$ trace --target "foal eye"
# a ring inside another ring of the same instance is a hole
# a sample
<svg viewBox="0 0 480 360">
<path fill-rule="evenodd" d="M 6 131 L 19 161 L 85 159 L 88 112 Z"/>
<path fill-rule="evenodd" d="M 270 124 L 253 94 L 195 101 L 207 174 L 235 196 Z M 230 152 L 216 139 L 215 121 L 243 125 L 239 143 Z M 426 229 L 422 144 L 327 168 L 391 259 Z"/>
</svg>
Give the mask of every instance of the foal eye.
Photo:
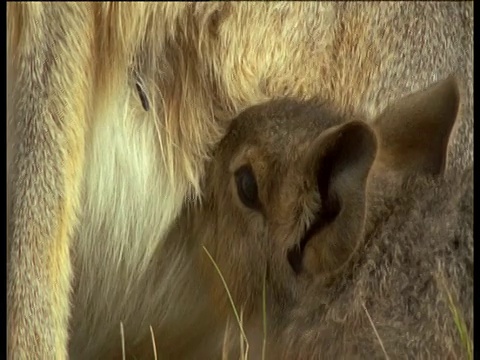
<svg viewBox="0 0 480 360">
<path fill-rule="evenodd" d="M 240 199 L 245 206 L 252 209 L 256 210 L 259 208 L 258 189 L 255 177 L 252 170 L 250 166 L 244 165 L 237 170 L 234 174 L 238 193 Z"/>
</svg>

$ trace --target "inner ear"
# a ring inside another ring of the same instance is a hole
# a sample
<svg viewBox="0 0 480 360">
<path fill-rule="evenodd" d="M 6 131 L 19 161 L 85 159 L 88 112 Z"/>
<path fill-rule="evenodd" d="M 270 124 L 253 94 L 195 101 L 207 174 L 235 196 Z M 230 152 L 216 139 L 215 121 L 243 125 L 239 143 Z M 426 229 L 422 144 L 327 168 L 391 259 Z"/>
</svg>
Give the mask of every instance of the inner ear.
<svg viewBox="0 0 480 360">
<path fill-rule="evenodd" d="M 345 200 L 343 199 L 350 192 L 363 192 L 362 187 L 368 175 L 372 163 L 376 154 L 376 139 L 370 128 L 364 123 L 355 121 L 344 125 L 327 137 L 324 141 L 323 148 L 316 162 L 315 174 L 320 195 L 325 218 L 332 220 L 337 216 L 340 211 Z"/>
<path fill-rule="evenodd" d="M 332 129 L 318 138 L 311 147 L 310 155 L 306 157 L 307 174 L 313 170 L 321 200 L 316 218 L 300 241 L 298 247 L 294 247 L 288 255 L 288 259 L 295 272 L 299 273 L 305 271 L 311 274 L 323 274 L 331 272 L 341 267 L 352 255 L 363 233 L 364 225 L 366 184 L 369 172 L 376 155 L 376 138 L 369 126 L 364 123 L 355 121 Z"/>
</svg>

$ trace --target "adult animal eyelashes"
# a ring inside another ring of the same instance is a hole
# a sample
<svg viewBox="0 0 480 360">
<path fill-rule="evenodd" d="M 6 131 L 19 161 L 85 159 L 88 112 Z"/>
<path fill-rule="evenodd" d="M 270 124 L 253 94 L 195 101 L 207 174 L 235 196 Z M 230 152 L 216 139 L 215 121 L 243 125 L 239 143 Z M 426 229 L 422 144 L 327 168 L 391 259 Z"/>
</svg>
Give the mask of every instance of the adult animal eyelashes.
<svg viewBox="0 0 480 360">
<path fill-rule="evenodd" d="M 135 86 L 139 95 L 142 106 L 143 107 L 145 111 L 149 111 L 150 107 L 146 92 L 145 86 L 142 80 L 137 73 L 136 75 L 135 73 Z"/>
</svg>

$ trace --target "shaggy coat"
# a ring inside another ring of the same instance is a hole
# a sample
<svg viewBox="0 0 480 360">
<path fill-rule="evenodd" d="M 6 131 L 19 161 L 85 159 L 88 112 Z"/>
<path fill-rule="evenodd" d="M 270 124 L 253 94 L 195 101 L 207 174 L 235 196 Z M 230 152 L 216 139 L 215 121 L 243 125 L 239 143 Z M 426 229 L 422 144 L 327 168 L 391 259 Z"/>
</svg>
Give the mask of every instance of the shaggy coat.
<svg viewBox="0 0 480 360">
<path fill-rule="evenodd" d="M 147 304 L 141 278 L 159 276 L 146 273 L 184 203 L 198 198 L 210 153 L 225 133 L 232 118 L 244 109 L 273 98 L 290 96 L 302 99 L 318 96 L 339 108 L 365 112 L 371 120 L 394 100 L 456 72 L 462 96 L 458 134 L 450 148 L 450 165 L 460 170 L 473 164 L 473 2 L 449 3 L 352 3 L 348 2 L 258 3 L 116 3 L 7 3 L 8 126 L 7 177 L 8 259 L 8 350 L 10 359 L 65 359 L 69 357 L 92 358 L 119 345 L 120 326 L 123 322 L 127 341 L 134 344 L 150 336 L 148 327 L 153 317 L 160 321 L 181 310 L 168 299 L 180 270 L 173 265 L 161 286 Z M 161 310 L 142 311 L 165 303 Z"/>
<path fill-rule="evenodd" d="M 154 327 L 157 338 L 157 350 L 174 358 L 236 358 L 245 351 L 239 348 L 239 336 L 246 336 L 249 358 L 260 359 L 263 351 L 272 359 L 377 358 L 464 358 L 472 355 L 473 315 L 473 168 L 444 175 L 448 145 L 457 116 L 459 100 L 455 82 L 450 78 L 426 90 L 398 100 L 368 126 L 361 115 L 340 111 L 327 102 L 301 102 L 289 99 L 274 101 L 250 108 L 234 119 L 228 132 L 214 152 L 202 184 L 203 196 L 200 203 L 187 203 L 171 230 L 152 270 L 166 286 L 154 285 L 146 294 L 151 299 L 161 299 L 160 290 L 169 285 L 168 298 L 175 301 L 178 312 L 167 314 L 174 328 L 158 322 Z M 146 358 L 154 356 L 149 338 L 137 351 Z M 241 332 L 231 304 L 242 314 Z M 176 268 L 175 283 L 165 282 Z M 420 127 L 430 136 L 415 136 Z M 404 130 L 392 132 L 398 122 Z M 411 127 L 404 127 L 406 119 L 411 119 Z M 245 183 L 245 171 L 253 176 Z M 177 347 L 177 341 L 189 346 Z"/>
</svg>

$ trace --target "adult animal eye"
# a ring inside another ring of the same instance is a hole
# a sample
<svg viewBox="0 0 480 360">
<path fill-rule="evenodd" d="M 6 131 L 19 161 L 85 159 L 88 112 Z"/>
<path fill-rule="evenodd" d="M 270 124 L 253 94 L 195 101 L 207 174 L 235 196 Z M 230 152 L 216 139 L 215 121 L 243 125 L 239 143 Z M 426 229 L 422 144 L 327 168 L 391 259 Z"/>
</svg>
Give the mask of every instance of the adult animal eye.
<svg viewBox="0 0 480 360">
<path fill-rule="evenodd" d="M 243 204 L 247 207 L 255 210 L 259 209 L 258 189 L 255 177 L 252 170 L 250 166 L 244 165 L 237 170 L 234 174 L 237 188 L 238 195 Z"/>
</svg>

